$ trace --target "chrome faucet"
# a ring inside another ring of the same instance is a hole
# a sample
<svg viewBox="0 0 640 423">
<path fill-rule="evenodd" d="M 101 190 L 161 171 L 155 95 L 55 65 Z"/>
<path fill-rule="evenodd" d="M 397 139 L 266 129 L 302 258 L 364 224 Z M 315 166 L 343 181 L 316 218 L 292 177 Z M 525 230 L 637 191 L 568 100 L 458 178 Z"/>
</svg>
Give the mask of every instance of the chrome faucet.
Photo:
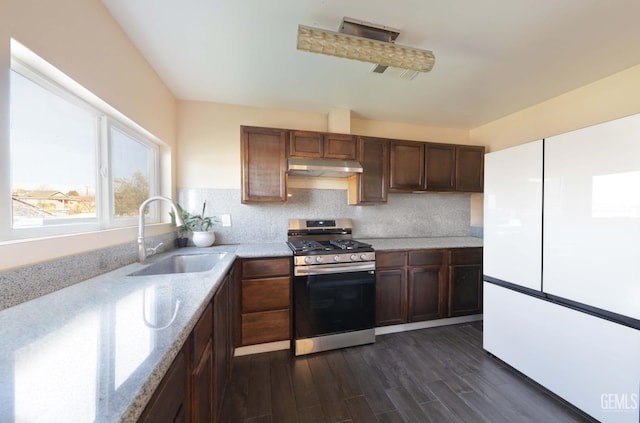
<svg viewBox="0 0 640 423">
<path fill-rule="evenodd" d="M 174 213 L 176 226 L 181 226 L 185 224 L 181 214 L 178 210 L 177 205 L 169 198 L 161 196 L 152 196 L 141 203 L 139 210 L 139 228 L 138 243 L 139 259 L 140 263 L 144 263 L 148 255 L 150 256 L 156 254 L 159 247 L 163 245 L 163 243 L 158 244 L 156 247 L 151 248 L 147 248 L 145 244 L 145 238 L 144 233 L 145 223 L 144 212 L 147 205 L 153 201 L 160 200 L 165 201 L 169 203 Z"/>
</svg>

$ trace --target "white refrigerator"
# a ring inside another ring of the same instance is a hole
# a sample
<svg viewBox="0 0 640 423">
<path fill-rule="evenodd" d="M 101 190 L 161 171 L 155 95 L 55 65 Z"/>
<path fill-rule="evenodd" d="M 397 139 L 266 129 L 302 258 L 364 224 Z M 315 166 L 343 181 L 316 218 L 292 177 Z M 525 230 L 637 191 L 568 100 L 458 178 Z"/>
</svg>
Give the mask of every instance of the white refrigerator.
<svg viewBox="0 0 640 423">
<path fill-rule="evenodd" d="M 488 154 L 485 159 L 484 228 L 484 349 L 491 353 L 590 415 L 604 422 L 639 422 L 640 362 L 640 115 L 636 115 Z"/>
</svg>

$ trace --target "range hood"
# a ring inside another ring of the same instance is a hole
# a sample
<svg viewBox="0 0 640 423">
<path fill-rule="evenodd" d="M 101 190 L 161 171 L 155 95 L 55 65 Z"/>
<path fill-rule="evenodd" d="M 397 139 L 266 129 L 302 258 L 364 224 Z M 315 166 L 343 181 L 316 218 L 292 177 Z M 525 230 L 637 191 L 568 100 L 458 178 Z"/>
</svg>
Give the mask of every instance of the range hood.
<svg viewBox="0 0 640 423">
<path fill-rule="evenodd" d="M 363 167 L 359 162 L 355 161 L 328 160 L 322 159 L 292 158 L 288 158 L 288 173 L 290 176 L 329 177 L 348 177 L 363 172 Z"/>
</svg>

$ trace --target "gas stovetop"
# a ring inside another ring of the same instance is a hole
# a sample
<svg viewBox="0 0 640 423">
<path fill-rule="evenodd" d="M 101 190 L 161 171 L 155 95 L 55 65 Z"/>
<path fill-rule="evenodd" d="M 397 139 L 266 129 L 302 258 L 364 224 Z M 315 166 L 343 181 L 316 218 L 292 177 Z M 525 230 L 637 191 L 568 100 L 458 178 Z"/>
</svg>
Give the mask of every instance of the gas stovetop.
<svg viewBox="0 0 640 423">
<path fill-rule="evenodd" d="M 355 252 L 371 252 L 373 249 L 370 244 L 350 239 L 337 239 L 335 240 L 318 241 L 314 240 L 295 240 L 288 243 L 295 255 L 306 255 L 338 253 Z"/>
</svg>

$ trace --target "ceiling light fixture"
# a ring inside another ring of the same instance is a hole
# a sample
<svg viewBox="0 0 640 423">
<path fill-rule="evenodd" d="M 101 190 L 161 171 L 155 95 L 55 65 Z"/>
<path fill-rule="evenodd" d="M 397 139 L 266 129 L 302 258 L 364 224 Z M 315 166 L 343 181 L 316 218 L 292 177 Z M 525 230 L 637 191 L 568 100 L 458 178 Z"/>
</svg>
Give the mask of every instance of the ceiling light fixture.
<svg viewBox="0 0 640 423">
<path fill-rule="evenodd" d="M 344 18 L 340 28 L 340 33 L 306 26 L 299 24 L 297 46 L 299 50 L 373 63 L 382 67 L 391 67 L 411 70 L 419 72 L 430 72 L 435 62 L 435 57 L 431 51 L 393 44 L 399 33 L 397 30 L 348 18 Z"/>
</svg>

